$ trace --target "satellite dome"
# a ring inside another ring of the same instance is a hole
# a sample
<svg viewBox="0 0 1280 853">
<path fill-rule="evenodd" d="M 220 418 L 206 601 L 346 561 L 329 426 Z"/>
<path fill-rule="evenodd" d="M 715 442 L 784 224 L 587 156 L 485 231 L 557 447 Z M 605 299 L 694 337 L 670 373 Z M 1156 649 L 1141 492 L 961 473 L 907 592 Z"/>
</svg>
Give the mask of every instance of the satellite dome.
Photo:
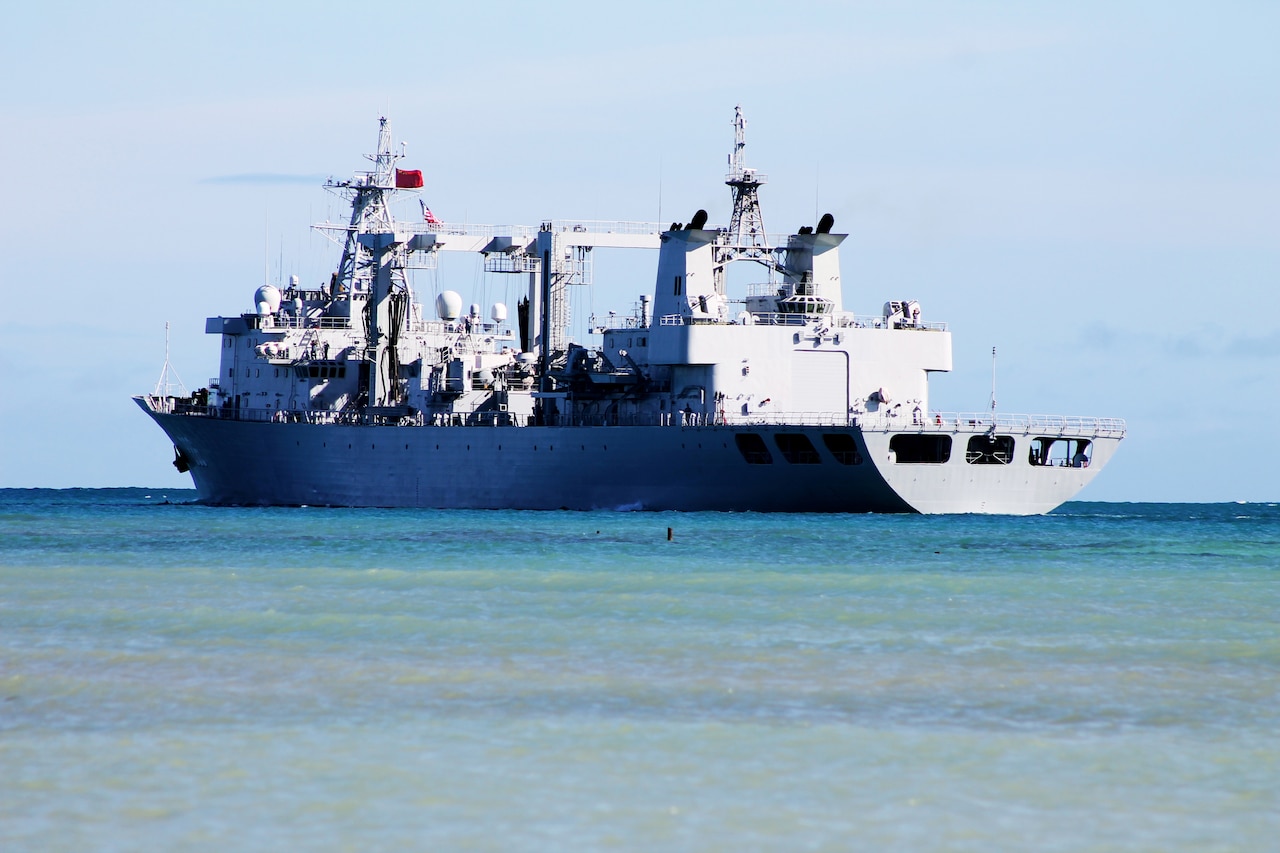
<svg viewBox="0 0 1280 853">
<path fill-rule="evenodd" d="M 450 290 L 445 290 L 436 298 L 436 308 L 438 316 L 441 320 L 448 321 L 456 320 L 460 315 L 462 307 L 462 298 L 457 292 Z"/>
<path fill-rule="evenodd" d="M 507 306 L 501 302 L 497 302 L 492 306 L 491 313 L 491 318 L 496 323 L 502 323 L 507 319 L 508 313 Z"/>
<path fill-rule="evenodd" d="M 281 302 L 281 292 L 275 287 L 268 284 L 259 287 L 255 293 L 254 302 L 259 315 L 275 314 L 279 309 Z"/>
</svg>

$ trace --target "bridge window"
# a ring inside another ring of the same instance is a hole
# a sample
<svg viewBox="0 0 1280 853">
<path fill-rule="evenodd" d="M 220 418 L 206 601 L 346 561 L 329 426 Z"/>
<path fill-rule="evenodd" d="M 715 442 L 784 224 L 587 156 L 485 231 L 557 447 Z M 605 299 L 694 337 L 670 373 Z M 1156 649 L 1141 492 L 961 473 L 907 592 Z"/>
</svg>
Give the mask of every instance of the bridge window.
<svg viewBox="0 0 1280 853">
<path fill-rule="evenodd" d="M 900 434 L 892 437 L 890 443 L 890 449 L 897 463 L 904 464 L 946 463 L 950 458 L 952 442 L 950 435 Z"/>
<path fill-rule="evenodd" d="M 775 442 L 789 464 L 821 464 L 821 458 L 808 437 L 802 434 L 787 434 L 783 433 L 775 435 Z"/>
<path fill-rule="evenodd" d="M 1029 453 L 1029 463 L 1034 466 L 1055 467 L 1088 467 L 1091 460 L 1092 442 L 1088 439 L 1039 437 L 1033 439 Z"/>
<path fill-rule="evenodd" d="M 823 434 L 823 442 L 838 462 L 845 465 L 856 465 L 861 464 L 863 460 L 852 435 L 845 433 Z"/>
<path fill-rule="evenodd" d="M 748 464 L 772 464 L 772 457 L 761 435 L 750 433 L 735 434 L 735 442 L 739 451 Z"/>
<path fill-rule="evenodd" d="M 969 437 L 966 453 L 966 461 L 970 464 L 994 464 L 1007 465 L 1012 461 L 1014 448 L 1014 440 L 1012 436 L 1002 435 L 991 436 L 986 434 Z"/>
</svg>

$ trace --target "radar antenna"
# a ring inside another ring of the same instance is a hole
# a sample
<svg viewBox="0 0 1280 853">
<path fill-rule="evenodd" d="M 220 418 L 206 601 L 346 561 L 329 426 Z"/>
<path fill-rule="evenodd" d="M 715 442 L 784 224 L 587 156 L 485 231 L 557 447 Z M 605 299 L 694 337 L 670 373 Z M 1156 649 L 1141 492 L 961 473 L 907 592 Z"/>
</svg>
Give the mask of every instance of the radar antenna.
<svg viewBox="0 0 1280 853">
<path fill-rule="evenodd" d="M 375 165 L 373 177 L 373 184 L 378 187 L 389 188 L 394 186 L 394 172 L 395 164 L 404 156 L 395 154 L 393 150 L 391 131 L 387 117 L 379 117 L 380 124 L 378 150 L 376 155 L 364 155 L 369 159 L 373 161 Z"/>
<path fill-rule="evenodd" d="M 758 190 L 767 180 L 765 176 L 746 166 L 744 153 L 746 121 L 740 105 L 735 107 L 734 127 L 736 132 L 734 150 L 729 158 L 730 170 L 725 182 L 731 189 L 733 201 L 731 222 L 728 231 L 729 243 L 747 257 L 760 257 L 770 252 L 766 240 Z"/>
</svg>

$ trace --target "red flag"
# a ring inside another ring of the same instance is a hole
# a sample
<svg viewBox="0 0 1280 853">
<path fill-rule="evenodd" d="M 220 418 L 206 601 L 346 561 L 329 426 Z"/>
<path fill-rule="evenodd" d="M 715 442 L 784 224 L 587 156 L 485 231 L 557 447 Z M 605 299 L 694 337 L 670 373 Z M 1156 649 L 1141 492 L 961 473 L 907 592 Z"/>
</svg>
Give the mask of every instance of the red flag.
<svg viewBox="0 0 1280 853">
<path fill-rule="evenodd" d="M 396 169 L 396 188 L 413 189 L 422 188 L 424 184 L 421 170 L 406 170 Z"/>
</svg>

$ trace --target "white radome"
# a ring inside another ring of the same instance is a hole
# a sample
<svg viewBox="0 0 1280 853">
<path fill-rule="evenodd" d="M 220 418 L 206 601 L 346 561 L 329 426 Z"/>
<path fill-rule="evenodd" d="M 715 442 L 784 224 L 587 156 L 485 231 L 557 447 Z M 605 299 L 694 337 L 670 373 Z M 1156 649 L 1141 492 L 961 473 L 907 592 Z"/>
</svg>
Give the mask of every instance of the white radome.
<svg viewBox="0 0 1280 853">
<path fill-rule="evenodd" d="M 281 291 L 272 285 L 268 284 L 260 287 L 255 291 L 254 302 L 258 314 L 263 316 L 275 314 L 279 309 L 281 302 Z"/>
<path fill-rule="evenodd" d="M 456 292 L 449 289 L 440 293 L 436 300 L 436 309 L 438 317 L 442 320 L 449 322 L 457 320 L 461 313 L 462 307 L 462 297 Z"/>
</svg>

